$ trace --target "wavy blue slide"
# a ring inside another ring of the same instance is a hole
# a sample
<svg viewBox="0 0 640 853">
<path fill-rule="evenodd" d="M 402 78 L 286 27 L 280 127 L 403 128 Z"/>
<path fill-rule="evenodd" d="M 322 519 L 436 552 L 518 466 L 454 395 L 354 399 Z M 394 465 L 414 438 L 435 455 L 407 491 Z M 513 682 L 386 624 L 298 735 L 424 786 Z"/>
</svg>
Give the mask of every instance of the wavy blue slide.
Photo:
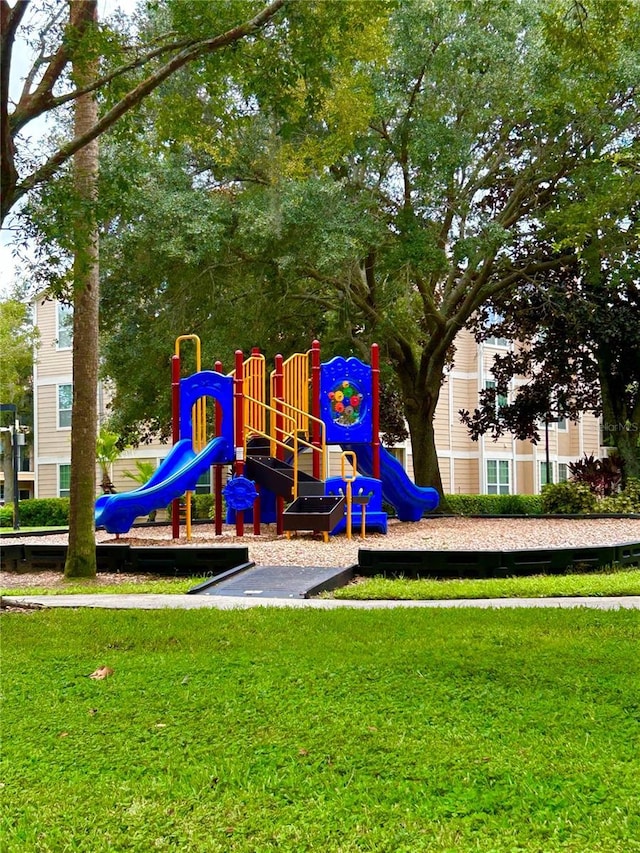
<svg viewBox="0 0 640 853">
<path fill-rule="evenodd" d="M 129 531 L 136 517 L 148 514 L 154 510 L 167 507 L 172 500 L 195 488 L 197 480 L 211 465 L 231 462 L 233 458 L 233 449 L 226 438 L 220 437 L 211 440 L 200 453 L 195 454 L 191 439 L 182 439 L 177 442 L 146 484 L 130 492 L 99 496 L 95 502 L 95 526 L 103 526 L 110 534 L 121 534 Z"/>
<path fill-rule="evenodd" d="M 439 493 L 433 488 L 416 486 L 407 474 L 401 463 L 391 454 L 383 448 L 380 448 L 380 462 L 383 499 L 394 506 L 399 520 L 403 522 L 420 521 L 425 511 L 433 511 L 439 504 Z M 373 458 L 371 446 L 367 444 L 344 444 L 342 449 L 353 451 L 356 455 L 358 469 L 367 476 L 373 476 Z"/>
</svg>

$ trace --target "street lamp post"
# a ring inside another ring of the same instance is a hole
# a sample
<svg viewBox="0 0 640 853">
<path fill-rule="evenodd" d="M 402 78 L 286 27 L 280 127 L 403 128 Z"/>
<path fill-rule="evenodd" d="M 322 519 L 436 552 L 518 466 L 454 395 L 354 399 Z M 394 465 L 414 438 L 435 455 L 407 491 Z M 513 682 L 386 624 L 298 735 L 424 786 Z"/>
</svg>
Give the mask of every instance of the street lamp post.
<svg viewBox="0 0 640 853">
<path fill-rule="evenodd" d="M 11 444 L 13 476 L 13 503 L 14 507 L 13 516 L 13 530 L 20 530 L 19 517 L 19 486 L 18 477 L 20 461 L 19 443 L 20 431 L 20 425 L 17 413 L 17 408 L 15 404 L 0 404 L 0 412 L 11 412 L 14 417 L 13 423 L 8 428 L 11 440 Z"/>
</svg>

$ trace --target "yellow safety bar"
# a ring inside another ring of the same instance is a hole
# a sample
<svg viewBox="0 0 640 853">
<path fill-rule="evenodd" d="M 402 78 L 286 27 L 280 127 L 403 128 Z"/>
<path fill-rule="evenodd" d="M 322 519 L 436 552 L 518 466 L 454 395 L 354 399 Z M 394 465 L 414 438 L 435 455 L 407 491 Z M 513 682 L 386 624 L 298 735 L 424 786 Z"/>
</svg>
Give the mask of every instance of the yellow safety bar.
<svg viewBox="0 0 640 853">
<path fill-rule="evenodd" d="M 346 536 L 348 540 L 352 540 L 352 484 L 357 475 L 357 467 L 356 454 L 352 451 L 343 451 L 341 455 L 341 478 L 345 481 L 346 485 Z M 348 460 L 352 467 L 352 471 L 350 475 L 346 475 L 345 464 Z"/>
<path fill-rule="evenodd" d="M 323 479 L 325 479 L 326 465 L 326 446 L 323 432 L 320 449 L 298 436 L 296 416 L 289 415 L 255 399 L 251 399 L 250 403 L 262 406 L 264 411 L 272 414 L 272 423 L 277 415 L 290 425 L 290 430 L 282 429 L 284 439 L 278 439 L 266 433 L 254 430 L 254 434 L 270 439 L 273 445 L 284 448 L 288 451 L 293 450 L 293 463 L 294 481 L 293 494 L 294 500 L 298 495 L 298 472 L 299 466 L 298 462 L 300 445 L 309 448 L 313 451 L 321 453 L 321 469 L 323 473 Z M 245 430 L 244 443 L 245 458 L 247 454 L 247 441 L 248 437 Z M 287 443 L 287 439 L 293 439 L 293 445 Z"/>
<path fill-rule="evenodd" d="M 304 353 L 296 353 L 283 362 L 283 400 L 291 405 L 292 409 L 296 411 L 296 428 L 301 431 L 308 432 L 309 424 L 309 358 L 311 350 Z M 275 371 L 271 371 L 270 380 L 271 400 L 275 395 L 274 387 L 275 381 Z"/>
</svg>

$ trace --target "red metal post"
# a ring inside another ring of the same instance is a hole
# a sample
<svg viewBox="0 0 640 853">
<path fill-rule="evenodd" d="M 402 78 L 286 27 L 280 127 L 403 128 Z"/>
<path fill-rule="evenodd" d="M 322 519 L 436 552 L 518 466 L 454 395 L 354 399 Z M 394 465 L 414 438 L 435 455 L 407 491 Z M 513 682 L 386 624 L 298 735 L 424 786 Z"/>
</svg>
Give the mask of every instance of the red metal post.
<svg viewBox="0 0 640 853">
<path fill-rule="evenodd" d="M 258 496 L 255 501 L 253 507 L 253 529 L 254 535 L 261 535 L 260 518 L 260 487 L 257 485 Z M 251 351 L 251 356 L 253 357 L 260 356 L 261 352 L 260 347 L 253 347 Z M 251 396 L 255 396 L 255 389 L 252 389 Z"/>
<path fill-rule="evenodd" d="M 315 420 L 312 421 L 312 445 L 319 450 L 313 451 L 313 476 L 317 479 L 321 479 L 322 474 L 321 469 L 321 456 L 320 452 L 321 442 L 321 437 L 320 426 L 318 422 L 320 418 L 320 388 L 321 362 L 320 343 L 317 339 L 312 342 L 311 353 L 312 366 L 311 377 L 311 413 Z"/>
<path fill-rule="evenodd" d="M 279 354 L 275 356 L 274 383 L 274 391 L 275 399 L 273 403 L 276 410 L 275 437 L 278 442 L 283 442 L 283 436 L 282 397 L 283 395 L 283 356 Z M 284 530 L 283 522 L 284 506 L 284 499 L 280 496 L 276 496 L 276 531 L 278 535 L 283 534 Z M 276 458 L 280 460 L 284 459 L 284 449 L 281 444 L 276 444 Z"/>
<path fill-rule="evenodd" d="M 235 409 L 234 433 L 235 437 L 235 474 L 241 477 L 244 473 L 244 396 L 243 392 L 244 376 L 244 359 L 242 350 L 236 350 L 235 357 L 234 399 Z M 236 533 L 239 537 L 244 535 L 244 512 L 236 510 Z"/>
<path fill-rule="evenodd" d="M 372 454 L 373 460 L 372 465 L 374 478 L 380 479 L 380 376 L 379 353 L 379 345 L 375 343 L 371 346 L 372 388 Z"/>
<path fill-rule="evenodd" d="M 171 364 L 172 380 L 172 439 L 174 446 L 180 438 L 180 377 L 181 369 L 179 355 L 173 355 Z M 175 498 L 172 502 L 171 516 L 172 520 L 172 538 L 177 540 L 180 536 L 180 500 Z"/>
<path fill-rule="evenodd" d="M 214 498 L 215 502 L 214 519 L 215 535 L 218 536 L 222 535 L 222 526 L 223 522 L 222 507 L 222 466 L 218 464 L 214 466 Z M 215 407 L 216 436 L 220 436 L 220 430 L 222 415 L 222 410 L 219 402 L 216 400 Z M 215 372 L 222 373 L 223 367 L 221 361 L 216 361 L 214 365 Z"/>
</svg>

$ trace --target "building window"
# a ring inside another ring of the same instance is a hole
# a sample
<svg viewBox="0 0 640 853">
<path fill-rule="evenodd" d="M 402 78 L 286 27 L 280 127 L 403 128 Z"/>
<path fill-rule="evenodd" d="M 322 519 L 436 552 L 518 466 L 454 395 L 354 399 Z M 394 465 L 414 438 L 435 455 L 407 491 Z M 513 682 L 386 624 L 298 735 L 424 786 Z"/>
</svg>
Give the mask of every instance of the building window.
<svg viewBox="0 0 640 853">
<path fill-rule="evenodd" d="M 568 431 L 568 423 L 566 417 L 562 417 L 557 419 L 556 424 L 558 430 L 564 432 Z"/>
<path fill-rule="evenodd" d="M 541 487 L 550 484 L 554 483 L 553 476 L 553 464 L 554 463 L 550 462 L 548 467 L 546 461 L 542 461 L 539 463 L 540 469 L 540 483 Z"/>
<path fill-rule="evenodd" d="M 487 494 L 510 494 L 510 469 L 508 460 L 487 460 Z"/>
<path fill-rule="evenodd" d="M 69 497 L 70 493 L 70 484 L 71 468 L 70 464 L 60 464 L 58 467 L 58 493 L 59 497 Z"/>
<path fill-rule="evenodd" d="M 73 333 L 73 307 L 59 302 L 57 304 L 57 349 L 69 349 L 72 347 Z"/>
<path fill-rule="evenodd" d="M 58 428 L 71 428 L 72 397 L 73 396 L 71 384 L 58 385 Z"/>
<path fill-rule="evenodd" d="M 492 309 L 489 309 L 486 325 L 486 329 L 490 330 L 494 326 L 502 322 L 504 317 Z M 504 347 L 509 347 L 509 342 L 507 338 L 491 336 L 486 338 L 485 342 L 491 346 Z"/>
<path fill-rule="evenodd" d="M 195 490 L 195 494 L 211 494 L 211 470 L 209 467 L 199 478 L 196 483 Z"/>
<path fill-rule="evenodd" d="M 558 483 L 568 482 L 568 465 L 565 463 L 558 463 Z"/>
<path fill-rule="evenodd" d="M 405 448 L 400 446 L 393 446 L 395 447 L 386 448 L 391 456 L 392 455 L 406 470 L 406 455 Z"/>
<path fill-rule="evenodd" d="M 508 404 L 508 397 L 501 393 L 496 394 L 496 414 L 504 407 Z M 485 390 L 496 390 L 496 384 L 495 380 L 485 380 Z"/>
</svg>

